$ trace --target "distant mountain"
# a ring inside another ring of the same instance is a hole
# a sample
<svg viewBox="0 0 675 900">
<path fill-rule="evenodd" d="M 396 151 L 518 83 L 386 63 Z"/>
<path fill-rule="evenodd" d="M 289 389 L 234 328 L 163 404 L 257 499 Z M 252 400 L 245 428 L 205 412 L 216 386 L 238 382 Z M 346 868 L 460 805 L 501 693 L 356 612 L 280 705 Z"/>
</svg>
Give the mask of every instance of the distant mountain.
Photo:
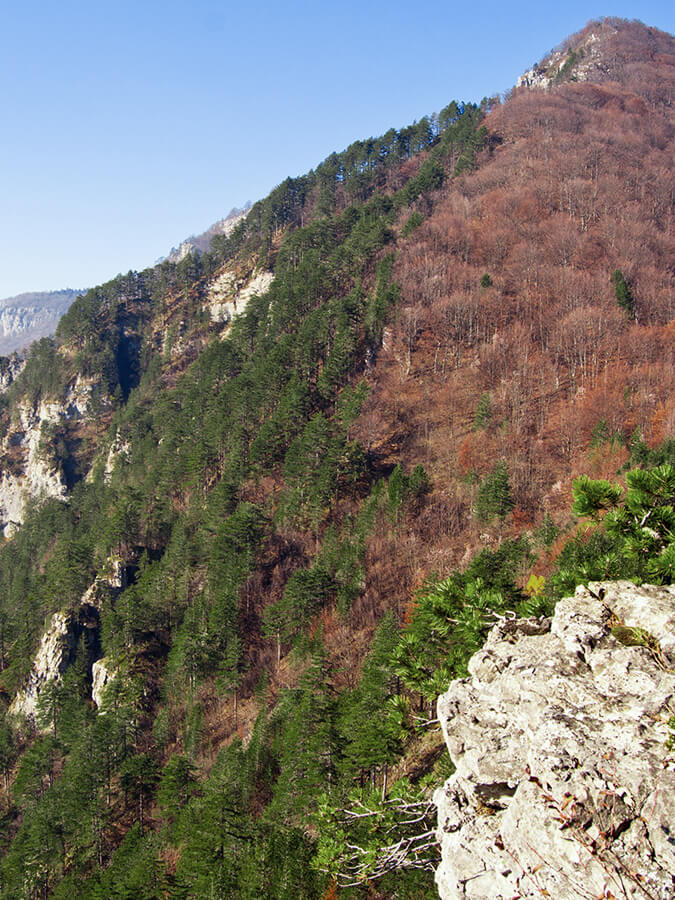
<svg viewBox="0 0 675 900">
<path fill-rule="evenodd" d="M 0 357 L 28 347 L 34 341 L 54 333 L 60 319 L 75 299 L 86 290 L 67 289 L 47 292 L 29 292 L 0 300 Z M 223 218 L 198 235 L 192 235 L 170 250 L 168 256 L 158 261 L 179 262 L 192 252 L 202 253 L 208 250 L 213 236 L 220 234 L 229 235 L 236 226 L 249 212 L 252 204 L 248 203 L 242 208 L 234 208 Z"/>
<path fill-rule="evenodd" d="M 212 238 L 218 234 L 230 234 L 239 222 L 246 217 L 251 207 L 250 201 L 242 209 L 233 208 L 226 217 L 213 224 L 204 232 L 196 236 L 192 235 L 183 241 L 177 248 L 173 248 L 166 258 L 171 262 L 179 262 L 188 254 L 195 251 L 199 253 L 208 251 Z"/>
<path fill-rule="evenodd" d="M 33 341 L 54 333 L 59 320 L 74 300 L 83 291 L 70 289 L 45 292 L 29 292 L 0 300 L 0 355 L 5 355 L 28 346 Z"/>
</svg>

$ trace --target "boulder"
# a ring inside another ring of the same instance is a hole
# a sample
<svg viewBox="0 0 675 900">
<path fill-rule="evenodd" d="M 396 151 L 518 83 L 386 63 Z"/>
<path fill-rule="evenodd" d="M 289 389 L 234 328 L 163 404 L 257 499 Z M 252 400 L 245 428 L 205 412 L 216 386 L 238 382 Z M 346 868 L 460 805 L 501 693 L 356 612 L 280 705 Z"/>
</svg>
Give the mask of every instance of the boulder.
<svg viewBox="0 0 675 900">
<path fill-rule="evenodd" d="M 505 900 L 548 897 L 557 900 L 608 898 L 646 898 L 670 900 L 675 896 L 675 753 L 669 748 L 675 705 L 675 587 L 651 587 L 619 582 L 591 584 L 559 602 L 552 620 L 503 620 L 493 628 L 484 647 L 469 661 L 470 678 L 454 681 L 438 703 L 438 714 L 456 772 L 436 794 L 442 861 L 435 876 L 442 899 Z"/>
</svg>

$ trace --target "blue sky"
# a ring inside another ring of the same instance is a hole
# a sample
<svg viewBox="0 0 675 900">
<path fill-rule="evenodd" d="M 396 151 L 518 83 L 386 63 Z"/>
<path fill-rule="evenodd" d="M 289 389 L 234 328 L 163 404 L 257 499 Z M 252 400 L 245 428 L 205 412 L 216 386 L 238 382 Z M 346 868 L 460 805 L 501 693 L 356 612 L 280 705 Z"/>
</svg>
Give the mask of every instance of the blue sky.
<svg viewBox="0 0 675 900">
<path fill-rule="evenodd" d="M 299 175 L 352 141 L 399 127 L 443 107 L 452 99 L 476 100 L 510 89 L 518 75 L 590 19 L 606 14 L 634 18 L 672 33 L 675 13 L 670 2 L 614 3 L 612 10 L 571 0 L 566 4 L 519 3 L 387 2 L 320 4 L 294 0 L 284 3 L 157 0 L 65 0 L 59 3 L 27 0 L 4 8 L 0 41 L 0 197 L 0 299 L 25 291 L 91 286 L 124 271 L 148 266 L 190 234 L 200 232 L 235 206 L 260 198 L 288 175 Z"/>
</svg>

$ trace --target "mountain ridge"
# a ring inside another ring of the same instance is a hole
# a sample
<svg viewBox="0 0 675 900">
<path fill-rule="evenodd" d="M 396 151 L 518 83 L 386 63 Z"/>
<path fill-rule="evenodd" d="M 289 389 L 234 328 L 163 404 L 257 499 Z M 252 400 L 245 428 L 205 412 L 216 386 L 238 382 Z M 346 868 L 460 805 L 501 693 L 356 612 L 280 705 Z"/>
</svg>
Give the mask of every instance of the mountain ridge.
<svg viewBox="0 0 675 900">
<path fill-rule="evenodd" d="M 167 256 L 156 261 L 160 263 L 165 259 L 175 263 L 181 262 L 187 254 L 207 252 L 210 248 L 212 239 L 217 235 L 229 236 L 236 226 L 246 215 L 252 205 L 249 201 L 240 209 L 235 207 L 223 218 L 214 223 L 203 232 L 198 235 L 192 235 L 181 242 L 177 248 L 173 248 Z"/>
<path fill-rule="evenodd" d="M 642 481 L 642 497 L 673 493 L 673 320 L 667 183 L 673 119 L 663 102 L 669 79 L 664 62 L 635 55 L 642 29 L 627 22 L 615 30 L 627 40 L 620 83 L 561 80 L 545 92 L 519 87 L 502 103 L 450 104 L 438 114 L 333 154 L 306 176 L 285 181 L 206 251 L 114 279 L 80 296 L 60 322 L 55 339 L 36 344 L 2 398 L 2 474 L 18 501 L 29 492 L 28 467 L 58 485 L 57 495 L 25 503 L 24 523 L 0 549 L 0 665 L 5 706 L 24 687 L 39 653 L 45 621 L 71 622 L 66 672 L 42 679 L 35 718 L 0 731 L 8 843 L 1 862 L 0 896 L 79 895 L 296 897 L 363 896 L 372 877 L 382 897 L 427 897 L 438 852 L 407 823 L 414 808 L 428 831 L 430 792 L 446 778 L 439 736 L 424 726 L 434 699 L 481 645 L 493 615 L 542 614 L 580 581 L 602 577 L 667 577 L 669 523 L 650 507 L 649 553 L 619 505 L 622 492 L 607 479 Z M 573 478 L 591 474 L 585 506 L 576 487 L 575 515 L 595 516 L 590 530 L 570 514 Z M 94 665 L 114 674 L 93 710 Z M 117 572 L 113 591 L 89 592 Z M 617 506 L 602 525 L 599 511 Z"/>
</svg>

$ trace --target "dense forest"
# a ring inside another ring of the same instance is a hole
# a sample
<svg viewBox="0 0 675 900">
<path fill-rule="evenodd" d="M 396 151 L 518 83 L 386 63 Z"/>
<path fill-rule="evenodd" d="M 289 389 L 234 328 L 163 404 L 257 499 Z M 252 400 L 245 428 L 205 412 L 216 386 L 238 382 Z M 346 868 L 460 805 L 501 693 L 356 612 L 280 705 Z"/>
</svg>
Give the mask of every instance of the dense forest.
<svg viewBox="0 0 675 900">
<path fill-rule="evenodd" d="M 433 898 L 435 810 L 430 796 L 451 769 L 435 719 L 435 698 L 465 667 L 499 615 L 544 615 L 580 582 L 616 577 L 669 584 L 675 564 L 675 338 L 672 257 L 672 37 L 639 24 L 604 19 L 567 40 L 564 59 L 545 89 L 523 87 L 477 104 L 454 101 L 438 113 L 333 154 L 305 176 L 287 179 L 206 251 L 118 277 L 76 299 L 53 337 L 33 344 L 21 373 L 0 393 L 1 477 L 22 472 L 28 458 L 21 448 L 29 412 L 53 407 L 64 412 L 42 419 L 33 453 L 64 484 L 64 496 L 36 496 L 0 548 L 0 817 L 0 898 Z M 57 677 L 42 681 L 33 715 L 16 713 L 44 634 L 66 621 L 68 649 Z M 76 386 L 86 386 L 85 412 L 68 405 Z M 264 273 L 265 289 L 245 291 Z"/>
</svg>

